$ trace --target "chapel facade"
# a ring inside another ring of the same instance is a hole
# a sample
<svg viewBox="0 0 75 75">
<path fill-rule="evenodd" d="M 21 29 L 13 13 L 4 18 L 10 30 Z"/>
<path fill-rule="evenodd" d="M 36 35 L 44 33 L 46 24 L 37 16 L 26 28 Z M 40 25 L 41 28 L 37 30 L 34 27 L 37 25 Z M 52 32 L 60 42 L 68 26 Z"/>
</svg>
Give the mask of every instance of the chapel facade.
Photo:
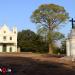
<svg viewBox="0 0 75 75">
<path fill-rule="evenodd" d="M 15 27 L 14 26 L 12 30 L 11 31 L 5 23 L 0 29 L 0 52 L 17 52 L 17 28 Z"/>
</svg>

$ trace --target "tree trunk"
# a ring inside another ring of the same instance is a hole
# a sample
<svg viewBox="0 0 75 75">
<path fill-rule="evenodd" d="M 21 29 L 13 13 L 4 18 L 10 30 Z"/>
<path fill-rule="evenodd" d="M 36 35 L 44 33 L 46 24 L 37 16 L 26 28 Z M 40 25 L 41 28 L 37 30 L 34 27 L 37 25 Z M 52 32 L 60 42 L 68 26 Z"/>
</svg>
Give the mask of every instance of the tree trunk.
<svg viewBox="0 0 75 75">
<path fill-rule="evenodd" d="M 50 43 L 49 44 L 49 54 L 53 54 L 52 47 Z"/>
<path fill-rule="evenodd" d="M 49 54 L 52 54 L 53 53 L 52 48 L 52 40 L 53 42 L 52 36 L 53 38 L 52 32 L 53 32 L 50 22 L 49 25 L 49 30 L 48 35 L 49 47 Z"/>
</svg>

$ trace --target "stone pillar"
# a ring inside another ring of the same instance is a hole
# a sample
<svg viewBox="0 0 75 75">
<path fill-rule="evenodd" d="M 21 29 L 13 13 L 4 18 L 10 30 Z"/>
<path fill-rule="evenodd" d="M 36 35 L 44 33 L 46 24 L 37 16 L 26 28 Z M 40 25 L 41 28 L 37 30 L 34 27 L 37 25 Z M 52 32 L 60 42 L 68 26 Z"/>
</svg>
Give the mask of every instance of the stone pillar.
<svg viewBox="0 0 75 75">
<path fill-rule="evenodd" d="M 66 41 L 66 54 L 67 56 L 71 56 L 71 53 L 70 48 L 71 50 L 70 45 L 70 40 L 68 38 Z"/>
<path fill-rule="evenodd" d="M 71 56 L 75 57 L 75 37 L 73 35 L 71 42 Z"/>
</svg>

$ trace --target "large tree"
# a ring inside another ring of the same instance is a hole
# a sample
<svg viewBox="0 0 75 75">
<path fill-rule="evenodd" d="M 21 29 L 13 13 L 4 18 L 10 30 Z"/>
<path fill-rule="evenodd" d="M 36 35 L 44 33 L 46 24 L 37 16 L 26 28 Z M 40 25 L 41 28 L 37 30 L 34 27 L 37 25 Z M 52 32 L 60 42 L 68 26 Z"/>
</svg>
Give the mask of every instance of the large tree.
<svg viewBox="0 0 75 75">
<path fill-rule="evenodd" d="M 49 44 L 49 53 L 52 53 L 53 47 L 55 40 L 58 40 L 56 39 L 57 35 L 61 36 L 59 35 L 61 34 L 57 34 L 60 32 L 56 32 L 57 27 L 58 29 L 62 23 L 66 22 L 66 21 L 69 17 L 68 18 L 68 14 L 64 8 L 64 7 L 54 4 L 44 4 L 40 6 L 39 5 L 38 9 L 36 9 L 33 13 L 31 17 L 31 20 L 32 22 L 37 24 L 38 26 L 39 24 L 39 28 L 41 28 L 45 30 L 47 35 L 47 37 Z M 56 36 L 55 34 L 56 33 Z"/>
</svg>

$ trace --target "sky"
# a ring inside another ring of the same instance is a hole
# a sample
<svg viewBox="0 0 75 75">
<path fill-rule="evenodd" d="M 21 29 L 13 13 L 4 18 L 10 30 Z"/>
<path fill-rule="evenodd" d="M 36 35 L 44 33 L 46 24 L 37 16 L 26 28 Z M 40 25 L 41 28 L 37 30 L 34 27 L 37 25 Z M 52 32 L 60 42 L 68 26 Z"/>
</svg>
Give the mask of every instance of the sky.
<svg viewBox="0 0 75 75">
<path fill-rule="evenodd" d="M 29 29 L 35 32 L 37 31 L 37 28 L 35 24 L 31 22 L 30 17 L 34 11 L 35 10 L 42 4 L 57 4 L 64 7 L 67 12 L 69 13 L 69 17 L 72 18 L 74 18 L 75 20 L 75 0 L 0 0 L 0 26 L 4 25 L 2 24 L 7 24 L 11 29 L 14 25 L 15 26 L 19 29 L 17 30 L 20 31 L 24 29 L 27 30 L 25 29 Z M 62 25 L 65 25 L 58 30 L 64 34 L 66 35 L 64 36 L 67 36 L 71 29 L 71 23 L 70 22 L 66 22 L 68 23 Z"/>
</svg>

